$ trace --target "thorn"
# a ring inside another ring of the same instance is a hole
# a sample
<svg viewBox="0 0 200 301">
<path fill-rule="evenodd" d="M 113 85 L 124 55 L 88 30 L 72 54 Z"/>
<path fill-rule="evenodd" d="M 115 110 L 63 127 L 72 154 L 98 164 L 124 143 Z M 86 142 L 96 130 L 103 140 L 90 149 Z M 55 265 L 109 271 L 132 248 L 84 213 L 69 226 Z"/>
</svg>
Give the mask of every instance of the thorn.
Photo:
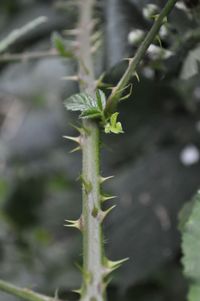
<svg viewBox="0 0 200 301">
<path fill-rule="evenodd" d="M 112 261 L 106 258 L 104 258 L 104 263 L 105 273 L 108 274 L 119 268 L 122 264 L 128 260 L 129 260 L 129 258 L 125 258 L 121 260 L 116 261 Z"/>
<path fill-rule="evenodd" d="M 67 139 L 75 142 L 79 144 L 81 144 L 81 136 L 76 137 L 68 136 L 63 136 L 64 139 Z"/>
<path fill-rule="evenodd" d="M 124 89 L 125 90 L 130 87 L 129 92 L 124 96 L 120 98 L 120 101 L 124 100 L 130 97 L 132 93 L 133 86 L 134 85 L 131 84 L 127 85 Z M 123 92 L 123 90 L 122 88 L 121 91 L 119 89 L 118 93 Z"/>
<path fill-rule="evenodd" d="M 83 230 L 83 226 L 82 217 L 78 218 L 80 219 L 74 220 L 64 220 L 69 224 L 64 224 L 65 227 L 75 228 L 80 230 L 81 231 Z"/>
<path fill-rule="evenodd" d="M 114 176 L 109 176 L 107 177 L 100 177 L 100 184 L 101 184 L 110 179 L 114 178 Z"/>
<path fill-rule="evenodd" d="M 104 280 L 103 285 L 103 290 L 105 291 L 107 286 L 109 285 L 112 280 L 112 278 L 110 275 L 109 277 L 105 277 L 108 279 Z"/>
<path fill-rule="evenodd" d="M 105 76 L 105 72 L 101 74 L 99 78 L 95 81 L 96 88 L 111 87 L 112 85 L 108 83 L 104 83 L 103 80 Z"/>
<path fill-rule="evenodd" d="M 81 150 L 81 147 L 79 146 L 75 148 L 70 151 L 69 153 L 73 153 L 78 151 Z"/>
<path fill-rule="evenodd" d="M 83 127 L 79 127 L 71 123 L 68 124 L 72 125 L 70 126 L 76 130 L 82 135 L 85 133 L 85 129 Z"/>
<path fill-rule="evenodd" d="M 78 28 L 73 28 L 75 29 L 64 30 L 63 33 L 67 35 L 73 36 L 77 36 L 80 32 L 80 29 Z"/>
<path fill-rule="evenodd" d="M 136 74 L 134 74 L 138 82 L 140 82 L 140 80 L 139 76 L 137 72 L 134 73 Z"/>
<path fill-rule="evenodd" d="M 82 289 L 80 289 L 82 288 L 73 290 L 71 291 L 80 295 L 82 294 Z"/>
<path fill-rule="evenodd" d="M 76 75 L 72 76 L 67 76 L 60 78 L 63 80 L 75 81 L 79 81 L 79 77 Z"/>
<path fill-rule="evenodd" d="M 101 211 L 100 214 L 100 221 L 103 222 L 103 221 L 106 217 L 116 206 L 117 205 L 114 205 L 112 206 L 106 210 L 105 211 Z"/>
<path fill-rule="evenodd" d="M 108 200 L 110 200 L 116 198 L 116 196 L 108 195 L 101 195 L 101 201 L 102 203 Z"/>
<path fill-rule="evenodd" d="M 102 31 L 96 31 L 91 37 L 91 42 L 94 43 L 98 41 L 102 36 Z"/>
<path fill-rule="evenodd" d="M 84 270 L 82 266 L 77 262 L 75 262 L 75 266 L 81 273 L 82 275 L 84 272 Z"/>
<path fill-rule="evenodd" d="M 100 40 L 97 40 L 94 44 L 91 49 L 91 53 L 93 54 L 99 49 L 102 44 L 102 40 L 98 39 Z"/>
<path fill-rule="evenodd" d="M 116 91 L 117 86 L 113 86 L 109 87 L 106 89 L 111 90 L 111 94 L 114 93 L 115 89 Z"/>
<path fill-rule="evenodd" d="M 159 35 L 156 36 L 156 40 L 157 40 L 160 47 L 161 48 L 163 48 L 161 39 Z"/>
<path fill-rule="evenodd" d="M 133 59 L 134 58 L 124 58 L 121 60 L 128 61 L 129 66 L 130 65 Z"/>
</svg>

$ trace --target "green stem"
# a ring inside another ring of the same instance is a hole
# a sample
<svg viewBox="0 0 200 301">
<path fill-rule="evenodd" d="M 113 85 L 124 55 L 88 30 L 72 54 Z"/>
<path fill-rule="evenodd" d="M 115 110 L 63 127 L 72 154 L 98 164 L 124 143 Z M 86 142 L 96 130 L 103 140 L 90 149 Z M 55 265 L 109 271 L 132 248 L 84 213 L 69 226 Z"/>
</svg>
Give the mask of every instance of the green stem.
<svg viewBox="0 0 200 301">
<path fill-rule="evenodd" d="M 82 146 L 83 160 L 82 172 L 83 182 L 83 210 L 82 214 L 83 232 L 83 280 L 81 301 L 104 301 L 103 274 L 103 249 L 101 217 L 100 184 L 99 155 L 99 127 L 97 123 L 90 120 L 84 120 L 83 123 L 84 132 L 82 135 L 81 148 Z M 82 0 L 80 3 L 80 16 L 78 42 L 79 42 L 79 49 L 77 54 L 79 65 L 80 91 L 81 90 L 95 96 L 95 86 L 96 88 L 91 50 L 92 16 L 93 0 Z"/>
<path fill-rule="evenodd" d="M 31 290 L 24 288 L 20 288 L 10 284 L 11 283 L 5 282 L 7 281 L 0 280 L 0 290 L 4 292 L 20 298 L 29 301 L 55 301 L 55 298 L 48 297 L 34 292 Z M 56 301 L 59 301 L 57 298 Z"/>
<path fill-rule="evenodd" d="M 84 128 L 87 130 L 82 143 L 83 155 L 83 178 L 88 183 L 90 188 L 88 191 L 83 184 L 83 257 L 84 284 L 83 282 L 83 296 L 82 300 L 87 301 L 93 300 L 98 301 L 102 301 L 104 293 L 103 286 L 103 270 L 102 266 L 103 248 L 101 218 L 100 189 L 100 181 L 99 158 L 99 128 L 93 121 L 84 121 Z"/>
<path fill-rule="evenodd" d="M 177 1 L 178 0 L 168 0 L 167 4 L 165 6 L 154 23 L 152 27 L 141 44 L 133 58 L 130 58 L 128 67 L 124 74 L 120 80 L 115 88 L 113 89 L 111 94 L 108 99 L 106 107 L 106 112 L 110 112 L 114 110 L 119 100 L 124 88 L 125 88 L 129 81 L 131 77 L 135 74 L 137 66 L 138 66 L 150 45 L 154 40 L 159 31 L 159 30 L 163 23 L 163 21 L 168 15 L 171 11 Z"/>
</svg>

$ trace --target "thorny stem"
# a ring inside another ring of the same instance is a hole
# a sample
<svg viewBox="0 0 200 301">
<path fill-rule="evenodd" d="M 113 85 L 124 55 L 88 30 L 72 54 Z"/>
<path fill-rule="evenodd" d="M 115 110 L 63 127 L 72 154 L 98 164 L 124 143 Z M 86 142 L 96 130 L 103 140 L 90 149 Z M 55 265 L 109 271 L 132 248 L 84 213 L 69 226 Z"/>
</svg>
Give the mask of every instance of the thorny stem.
<svg viewBox="0 0 200 301">
<path fill-rule="evenodd" d="M 124 74 L 120 80 L 115 88 L 113 89 L 111 94 L 108 99 L 106 107 L 106 112 L 109 112 L 113 110 L 116 106 L 119 101 L 120 97 L 123 92 L 123 90 L 126 86 L 130 79 L 135 73 L 138 66 L 145 54 L 147 50 L 150 45 L 154 40 L 159 31 L 159 30 L 163 23 L 163 20 L 166 18 L 173 8 L 177 0 L 168 0 L 168 1 L 161 12 L 143 41 L 137 51 L 134 57 L 130 58 L 128 66 Z"/>
<path fill-rule="evenodd" d="M 112 262 L 105 266 L 106 259 L 104 256 L 102 234 L 102 220 L 103 212 L 101 208 L 100 183 L 99 162 L 99 126 L 95 121 L 85 120 L 83 123 L 83 131 L 81 135 L 81 146 L 83 154 L 83 169 L 82 173 L 83 183 L 83 212 L 80 221 L 83 234 L 83 283 L 81 293 L 81 301 L 105 301 L 104 282 L 104 276 L 112 270 Z M 77 56 L 79 64 L 79 68 L 80 90 L 95 96 L 95 81 L 92 58 L 90 40 L 92 28 L 92 9 L 94 0 L 82 0 L 79 2 L 80 8 L 80 16 L 78 40 L 79 44 L 77 51 Z M 118 102 L 123 89 L 127 84 L 149 46 L 155 38 L 162 24 L 164 18 L 168 15 L 175 4 L 177 0 L 169 0 L 148 34 L 139 48 L 134 58 L 130 59 L 128 68 L 117 85 L 113 90 L 107 102 L 106 111 L 108 112 L 112 110 Z M 21 289 L 0 280 L 0 290 L 4 291 L 28 301 L 53 301 L 54 299 L 38 294 L 26 289 Z"/>
<path fill-rule="evenodd" d="M 0 280 L 0 290 L 7 293 L 20 298 L 27 301 L 60 301 L 56 298 L 48 297 L 34 292 L 34 291 L 24 288 L 20 288 L 10 284 L 11 283 L 5 282 L 7 281 Z"/>
<path fill-rule="evenodd" d="M 83 221 L 84 225 L 83 230 L 83 268 L 84 274 L 83 285 L 82 300 L 87 301 L 93 300 L 98 301 L 103 301 L 105 297 L 103 281 L 104 274 L 103 267 L 103 247 L 101 218 L 100 183 L 99 156 L 99 126 L 94 122 L 89 120 L 83 121 L 83 126 L 86 130 L 86 135 L 85 133 L 82 146 L 83 156 L 83 177 L 91 186 L 91 191 L 86 191 L 86 190 L 83 184 Z M 80 13 L 80 22 L 79 26 L 80 32 L 78 39 L 80 47 L 78 56 L 79 62 L 79 68 L 80 88 L 91 95 L 95 94 L 96 81 L 95 81 L 90 43 L 92 26 L 92 12 L 93 0 L 85 0 L 81 2 Z"/>
<path fill-rule="evenodd" d="M 104 301 L 102 258 L 103 256 L 103 248 L 101 220 L 100 220 L 99 215 L 101 211 L 100 200 L 100 185 L 99 154 L 99 128 L 96 122 L 86 120 L 82 122 L 85 132 L 82 138 L 83 166 L 82 175 L 84 180 L 83 184 L 83 211 L 82 215 L 83 223 L 83 280 L 81 301 L 90 301 L 92 300 L 99 301 Z M 95 81 L 90 43 L 92 27 L 92 16 L 93 0 L 82 0 L 80 3 L 80 12 L 79 33 L 78 37 L 79 47 L 77 56 L 79 63 L 79 67 L 80 89 L 92 95 L 95 95 Z M 85 186 L 84 182 L 87 182 L 91 188 L 89 191 Z"/>
</svg>

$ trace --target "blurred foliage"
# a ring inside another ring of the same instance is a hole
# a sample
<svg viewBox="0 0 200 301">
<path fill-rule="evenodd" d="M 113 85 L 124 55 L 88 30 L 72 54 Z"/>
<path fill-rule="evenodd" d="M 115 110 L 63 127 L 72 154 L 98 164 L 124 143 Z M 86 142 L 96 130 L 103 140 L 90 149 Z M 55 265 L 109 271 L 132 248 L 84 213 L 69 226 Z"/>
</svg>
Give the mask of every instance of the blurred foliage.
<svg viewBox="0 0 200 301">
<path fill-rule="evenodd" d="M 188 204 L 187 203 L 187 208 L 184 207 L 180 215 L 180 219 L 182 226 L 182 243 L 183 257 L 182 261 L 184 266 L 184 273 L 190 281 L 190 286 L 188 296 L 188 301 L 195 301 L 199 300 L 200 292 L 200 266 L 199 268 L 200 260 L 200 251 L 199 253 L 200 245 L 200 192 L 198 192 L 194 199 Z"/>
<path fill-rule="evenodd" d="M 157 40 L 146 56 L 138 71 L 140 83 L 133 77 L 133 92 L 129 100 L 120 104 L 120 117 L 125 133 L 119 136 L 102 134 L 102 170 L 104 175 L 116 174 L 114 181 L 105 186 L 105 191 L 119 196 L 118 207 L 112 214 L 105 227 L 106 233 L 105 238 L 107 253 L 113 259 L 131 257 L 129 261 L 115 274 L 109 289 L 109 300 L 183 301 L 186 295 L 187 285 L 181 272 L 180 259 L 180 235 L 177 229 L 177 216 L 179 211 L 199 188 L 200 167 L 199 155 L 200 149 L 200 105 L 199 50 L 200 35 L 199 30 L 199 7 L 188 2 L 186 8 L 181 0 L 160 33 L 162 50 Z M 0 69 L 0 261 L 0 277 L 22 286 L 34 286 L 39 291 L 53 294 L 58 287 L 60 297 L 75 300 L 77 296 L 69 290 L 79 287 L 80 275 L 74 264 L 81 259 L 81 236 L 76 232 L 63 227 L 64 220 L 78 218 L 81 208 L 81 194 L 80 183 L 74 181 L 80 174 L 81 160 L 79 154 L 69 155 L 70 146 L 62 139 L 63 135 L 72 135 L 75 131 L 71 126 L 74 115 L 66 112 L 63 106 L 63 99 L 76 92 L 77 86 L 71 82 L 61 81 L 60 77 L 74 75 L 76 67 L 73 61 L 65 58 L 59 59 L 48 58 L 34 61 L 1 64 Z M 96 13 L 99 19 L 98 28 L 103 28 L 102 42 L 94 57 L 97 76 L 106 68 L 105 81 L 109 84 L 115 84 L 120 77 L 127 63 L 122 59 L 134 54 L 138 44 L 130 43 L 130 33 L 139 29 L 147 32 L 153 21 L 145 18 L 143 11 L 145 5 L 152 3 L 162 6 L 165 1 L 131 0 L 103 0 L 98 2 Z M 12 1 L 0 1 L 0 38 L 5 36 L 14 29 L 41 15 L 47 16 L 49 21 L 11 47 L 8 52 L 29 52 L 37 50 L 47 50 L 53 46 L 50 38 L 55 30 L 61 37 L 66 35 L 65 29 L 72 29 L 77 18 L 76 7 L 66 5 L 68 1 Z M 16 300 L 0 293 L 4 301 Z M 106 87 L 103 91 L 108 94 Z"/>
</svg>

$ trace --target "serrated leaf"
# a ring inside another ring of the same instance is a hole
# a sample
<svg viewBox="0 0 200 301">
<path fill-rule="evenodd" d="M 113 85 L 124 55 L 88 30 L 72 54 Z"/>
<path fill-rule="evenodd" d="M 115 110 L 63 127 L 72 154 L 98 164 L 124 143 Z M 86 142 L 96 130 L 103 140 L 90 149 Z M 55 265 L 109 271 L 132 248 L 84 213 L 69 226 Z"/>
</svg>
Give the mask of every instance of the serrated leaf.
<svg viewBox="0 0 200 301">
<path fill-rule="evenodd" d="M 68 98 L 64 103 L 67 109 L 73 111 L 79 111 L 83 112 L 88 110 L 91 109 L 95 109 L 97 108 L 96 101 L 93 97 L 86 93 L 78 93 Z"/>
<path fill-rule="evenodd" d="M 99 110 L 91 108 L 92 109 L 89 109 L 83 112 L 82 113 L 80 116 L 82 118 L 96 118 L 101 117 L 101 112 Z"/>
<path fill-rule="evenodd" d="M 100 110 L 101 111 L 103 111 L 105 109 L 106 103 L 106 97 L 103 91 L 99 89 L 97 89 L 96 94 L 97 103 L 98 107 Z"/>
<path fill-rule="evenodd" d="M 64 57 L 72 57 L 73 55 L 71 51 L 66 50 L 66 46 L 65 42 L 61 36 L 61 35 L 56 32 L 55 31 L 52 35 L 52 42 L 54 46 L 57 50 L 60 55 Z"/>
<path fill-rule="evenodd" d="M 64 103 L 67 109 L 73 111 L 81 111 L 81 113 L 80 117 L 83 118 L 91 118 L 89 119 L 96 118 L 104 118 L 104 110 L 106 103 L 106 101 L 104 93 L 100 90 L 99 89 L 96 93 L 96 97 L 93 97 L 87 93 L 79 93 L 74 95 L 67 99 Z"/>
</svg>

